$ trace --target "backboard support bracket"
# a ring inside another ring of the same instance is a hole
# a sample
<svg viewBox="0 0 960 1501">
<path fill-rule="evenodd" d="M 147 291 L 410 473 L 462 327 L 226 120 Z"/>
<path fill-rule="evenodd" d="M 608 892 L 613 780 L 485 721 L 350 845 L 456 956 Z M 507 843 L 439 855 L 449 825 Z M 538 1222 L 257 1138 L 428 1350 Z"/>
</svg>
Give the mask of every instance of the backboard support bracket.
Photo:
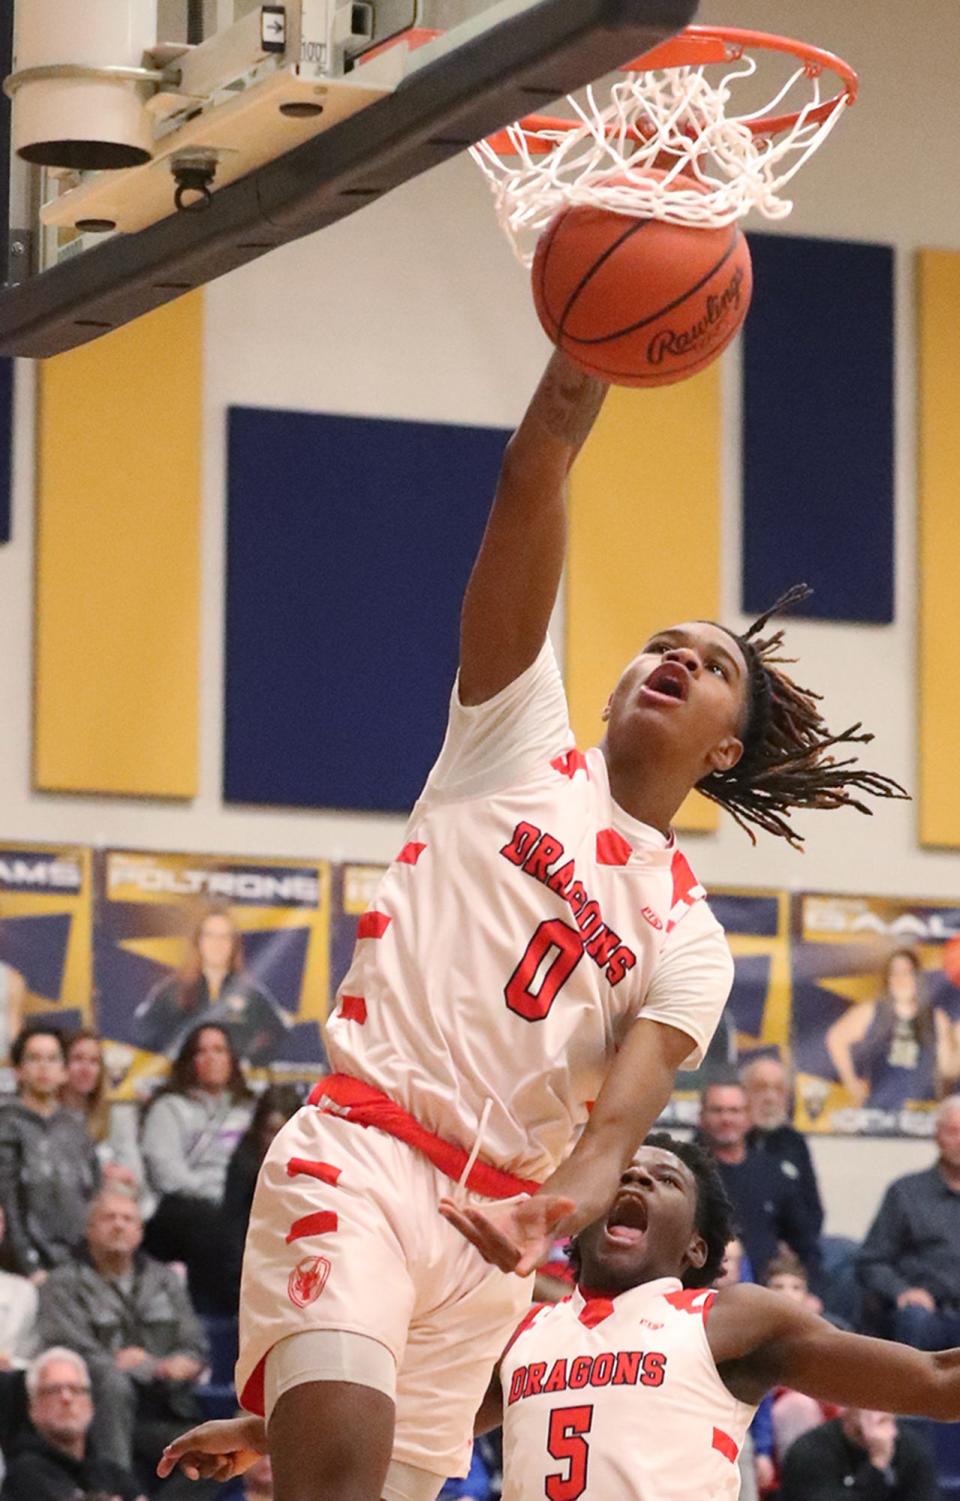
<svg viewBox="0 0 960 1501">
<path fill-rule="evenodd" d="M 394 91 L 316 137 L 219 191 L 204 214 L 173 215 L 136 233 L 112 238 L 0 292 L 0 354 L 43 358 L 87 342 L 286 243 L 330 225 L 552 99 L 571 93 L 675 33 L 693 19 L 698 0 L 540 0 L 412 72 Z"/>
</svg>

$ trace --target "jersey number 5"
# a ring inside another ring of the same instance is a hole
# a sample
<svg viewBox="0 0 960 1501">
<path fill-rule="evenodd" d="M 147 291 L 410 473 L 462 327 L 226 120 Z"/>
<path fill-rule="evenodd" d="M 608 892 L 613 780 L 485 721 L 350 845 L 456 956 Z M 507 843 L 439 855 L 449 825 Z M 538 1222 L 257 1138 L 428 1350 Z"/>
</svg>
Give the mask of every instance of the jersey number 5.
<svg viewBox="0 0 960 1501">
<path fill-rule="evenodd" d="M 548 1014 L 560 989 L 573 972 L 583 955 L 584 946 L 581 933 L 559 919 L 555 918 L 541 923 L 535 931 L 524 953 L 506 986 L 504 992 L 508 1008 L 526 1020 L 531 1022 L 543 1020 Z M 539 976 L 538 989 L 532 989 Z"/>
<path fill-rule="evenodd" d="M 582 1436 L 590 1431 L 593 1413 L 592 1404 L 576 1407 L 557 1409 L 550 1412 L 547 1442 L 548 1453 L 555 1459 L 566 1461 L 569 1467 L 566 1475 L 560 1473 L 548 1475 L 545 1482 L 545 1492 L 550 1501 L 575 1501 L 586 1489 L 589 1452 L 587 1440 Z"/>
</svg>

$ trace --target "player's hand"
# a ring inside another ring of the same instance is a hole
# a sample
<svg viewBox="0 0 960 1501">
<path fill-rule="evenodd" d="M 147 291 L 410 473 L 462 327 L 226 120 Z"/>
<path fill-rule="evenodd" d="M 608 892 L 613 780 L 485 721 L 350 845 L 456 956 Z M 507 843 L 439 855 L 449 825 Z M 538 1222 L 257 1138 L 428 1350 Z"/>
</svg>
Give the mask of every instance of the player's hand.
<svg viewBox="0 0 960 1501">
<path fill-rule="evenodd" d="M 211 1479 L 224 1482 L 247 1471 L 267 1452 L 266 1425 L 262 1419 L 249 1415 L 234 1419 L 210 1421 L 192 1429 L 165 1447 L 157 1466 L 157 1474 L 163 1479 L 179 1467 L 190 1480 Z"/>
<path fill-rule="evenodd" d="M 504 1271 L 527 1277 L 548 1258 L 560 1222 L 575 1210 L 575 1202 L 567 1197 L 545 1194 L 538 1194 L 513 1203 L 487 1206 L 483 1210 L 470 1205 L 459 1206 L 451 1199 L 440 1200 L 440 1213 L 476 1247 L 485 1260 Z"/>
</svg>

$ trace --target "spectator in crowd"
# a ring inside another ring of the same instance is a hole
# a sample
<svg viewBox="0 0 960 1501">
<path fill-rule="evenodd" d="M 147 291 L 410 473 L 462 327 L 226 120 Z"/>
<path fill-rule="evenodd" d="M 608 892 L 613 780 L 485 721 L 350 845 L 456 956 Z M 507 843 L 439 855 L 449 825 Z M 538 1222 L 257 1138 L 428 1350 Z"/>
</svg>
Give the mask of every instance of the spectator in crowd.
<svg viewBox="0 0 960 1501">
<path fill-rule="evenodd" d="M 880 997 L 851 1006 L 827 1031 L 825 1042 L 839 1079 L 856 1105 L 896 1111 L 910 1101 L 933 1101 L 960 1077 L 960 1031 L 943 1007 L 932 1006 L 923 989 L 923 971 L 919 955 L 910 948 L 899 948 L 890 954 L 883 969 Z"/>
<path fill-rule="evenodd" d="M 746 1093 L 739 1081 L 708 1083 L 701 1096 L 700 1132 L 703 1142 L 713 1153 L 728 1195 L 734 1207 L 737 1228 L 755 1277 L 762 1282 L 768 1265 L 782 1242 L 794 1250 L 811 1273 L 819 1266 L 817 1239 L 805 1214 L 796 1179 L 787 1175 L 771 1155 L 747 1147 L 749 1124 Z"/>
<path fill-rule="evenodd" d="M 84 1125 L 88 1135 L 98 1144 L 106 1140 L 109 1129 L 109 1106 L 106 1095 L 106 1084 L 101 1039 L 94 1030 L 84 1028 L 65 1037 L 66 1063 L 66 1078 L 61 1093 L 62 1104 L 76 1113 Z"/>
<path fill-rule="evenodd" d="M 40 1298 L 40 1330 L 43 1343 L 69 1346 L 85 1358 L 91 1375 L 96 1411 L 93 1433 L 98 1454 L 126 1469 L 150 1477 L 164 1446 L 183 1428 L 185 1422 L 201 1416 L 193 1386 L 207 1363 L 207 1341 L 178 1273 L 140 1253 L 144 1229 L 136 1200 L 112 1187 L 102 1190 L 90 1206 L 85 1251 L 74 1263 L 56 1268 L 42 1288 Z"/>
<path fill-rule="evenodd" d="M 800 1436 L 787 1453 L 784 1464 L 780 1501 L 938 1501 L 939 1493 L 934 1464 L 924 1441 L 908 1428 L 899 1428 L 895 1418 L 886 1413 L 850 1408 L 840 1416 Z"/>
<path fill-rule="evenodd" d="M 31 1280 L 16 1271 L 12 1251 L 7 1237 L 4 1212 L 0 1206 L 0 1372 L 25 1367 L 38 1350 L 37 1314 L 38 1298 L 37 1289 Z"/>
<path fill-rule="evenodd" d="M 806 1139 L 789 1121 L 790 1085 L 786 1068 L 778 1058 L 766 1056 L 751 1060 L 741 1069 L 740 1077 L 746 1093 L 750 1124 L 747 1140 L 748 1147 L 767 1153 L 777 1161 L 786 1175 L 796 1180 L 798 1203 L 808 1219 L 812 1238 L 818 1238 L 822 1229 L 824 1216 L 822 1202 L 810 1152 Z"/>
<path fill-rule="evenodd" d="M 141 1147 L 149 1184 L 159 1197 L 157 1208 L 147 1227 L 145 1245 L 149 1253 L 164 1261 L 176 1260 L 186 1263 L 194 1305 L 202 1312 L 232 1312 L 232 1289 L 225 1284 L 221 1210 L 229 1162 L 253 1115 L 253 1102 L 225 1028 L 207 1023 L 189 1034 L 172 1066 L 169 1080 L 150 1104 L 145 1117 Z"/>
<path fill-rule="evenodd" d="M 804 1433 L 838 1416 L 841 1409 L 834 1404 L 823 1402 L 787 1388 L 778 1388 L 772 1394 L 773 1401 L 772 1412 L 773 1452 L 779 1468 L 792 1444 Z M 766 1286 L 813 1312 L 819 1312 L 819 1301 L 810 1294 L 806 1271 L 799 1259 L 790 1253 L 782 1253 L 768 1265 Z"/>
<path fill-rule="evenodd" d="M 70 1259 L 83 1234 L 87 1207 L 101 1181 L 95 1147 L 74 1113 L 60 1105 L 60 1092 L 66 1077 L 66 1054 L 62 1034 L 48 1027 L 38 1026 L 25 1028 L 15 1040 L 11 1053 L 17 1079 L 17 1097 L 0 1102 L 0 1206 L 4 1209 L 12 1268 L 39 1281 L 52 1267 Z"/>
<path fill-rule="evenodd" d="M 257 1101 L 249 1127 L 240 1140 L 229 1162 L 222 1204 L 222 1222 L 223 1272 L 233 1288 L 231 1302 L 234 1309 L 238 1303 L 243 1250 L 257 1176 L 269 1145 L 279 1130 L 302 1105 L 301 1093 L 293 1085 L 273 1085 L 264 1090 Z"/>
<path fill-rule="evenodd" d="M 22 1435 L 11 1458 L 2 1492 L 2 1501 L 76 1501 L 96 1497 L 111 1501 L 138 1501 L 143 1492 L 134 1477 L 111 1460 L 99 1457 L 89 1441 L 89 1432 L 94 1413 L 89 1374 L 84 1360 L 71 1349 L 54 1347 L 40 1354 L 27 1371 L 29 1410 L 33 1428 Z"/>
<path fill-rule="evenodd" d="M 84 1028 L 65 1037 L 66 1057 L 66 1080 L 61 1093 L 61 1103 L 68 1109 L 73 1110 L 95 1144 L 104 1182 L 138 1192 L 141 1176 L 130 1163 L 120 1160 L 123 1155 L 113 1140 L 111 1107 L 107 1097 L 107 1083 L 102 1039 L 96 1031 Z"/>
<path fill-rule="evenodd" d="M 859 1254 L 858 1271 L 864 1290 L 878 1302 L 889 1333 L 899 1341 L 927 1350 L 940 1350 L 960 1344 L 960 1096 L 951 1096 L 940 1105 L 936 1124 L 937 1161 L 931 1168 L 899 1178 L 890 1185 Z"/>
<path fill-rule="evenodd" d="M 725 1251 L 722 1274 L 716 1279 L 715 1286 L 720 1287 L 737 1284 L 742 1281 L 752 1282 L 753 1278 L 749 1263 L 745 1256 L 743 1245 L 739 1238 L 735 1237 L 728 1242 Z"/>
<path fill-rule="evenodd" d="M 214 1023 L 225 1029 L 237 1056 L 257 1066 L 274 1059 L 290 1025 L 289 1017 L 265 986 L 244 969 L 242 939 L 227 908 L 215 908 L 208 911 L 193 932 L 188 960 L 180 973 L 159 981 L 136 1009 L 133 1020 L 134 1040 L 138 1046 L 175 1058 L 189 1033 L 201 1024 Z"/>
</svg>

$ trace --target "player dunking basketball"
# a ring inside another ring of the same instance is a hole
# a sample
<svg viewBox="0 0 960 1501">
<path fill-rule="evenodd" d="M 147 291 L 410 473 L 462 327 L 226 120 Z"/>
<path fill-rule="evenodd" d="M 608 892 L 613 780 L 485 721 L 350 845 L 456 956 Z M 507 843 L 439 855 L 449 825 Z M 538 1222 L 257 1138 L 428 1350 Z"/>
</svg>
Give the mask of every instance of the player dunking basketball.
<svg viewBox="0 0 960 1501">
<path fill-rule="evenodd" d="M 563 689 L 546 633 L 564 562 L 566 477 L 601 407 L 606 388 L 555 355 L 505 456 L 497 494 L 463 605 L 460 670 L 445 743 L 373 906 L 359 921 L 357 949 L 327 1033 L 334 1071 L 272 1145 L 257 1187 L 244 1263 L 238 1384 L 248 1410 L 267 1413 L 278 1501 L 432 1501 L 446 1475 L 465 1471 L 473 1419 L 491 1368 L 529 1299 L 529 1283 L 496 1269 L 531 1272 L 555 1235 L 591 1222 L 610 1200 L 620 1174 L 669 1097 L 677 1067 L 702 1057 L 728 995 L 733 965 L 720 928 L 670 831 L 671 818 L 695 785 L 739 819 L 793 839 L 787 815 L 794 806 L 831 807 L 853 802 L 851 788 L 894 794 L 895 784 L 828 757 L 831 746 L 860 738 L 827 734 L 813 701 L 774 666 L 780 638 L 739 637 L 697 620 L 661 631 L 626 669 L 609 698 L 604 743 L 583 755 L 574 748 Z"/>
<path fill-rule="evenodd" d="M 738 1454 L 758 1401 L 774 1385 L 786 1385 L 819 1399 L 876 1411 L 915 1413 L 946 1422 L 960 1418 L 960 1350 L 929 1354 L 906 1346 L 842 1332 L 781 1294 L 744 1283 L 713 1292 L 731 1229 L 731 1212 L 715 1164 L 699 1147 L 656 1134 L 638 1151 L 605 1215 L 576 1238 L 577 1287 L 563 1302 L 531 1310 L 507 1346 L 476 1419 L 477 1434 L 504 1422 L 504 1501 L 591 1501 L 733 1501 L 739 1490 Z M 206 1424 L 170 1446 L 164 1468 L 181 1461 L 190 1471 L 225 1478 L 255 1460 L 267 1441 L 261 1419 Z M 886 1484 L 882 1466 L 864 1463 L 863 1494 L 882 1494 Z"/>
</svg>

